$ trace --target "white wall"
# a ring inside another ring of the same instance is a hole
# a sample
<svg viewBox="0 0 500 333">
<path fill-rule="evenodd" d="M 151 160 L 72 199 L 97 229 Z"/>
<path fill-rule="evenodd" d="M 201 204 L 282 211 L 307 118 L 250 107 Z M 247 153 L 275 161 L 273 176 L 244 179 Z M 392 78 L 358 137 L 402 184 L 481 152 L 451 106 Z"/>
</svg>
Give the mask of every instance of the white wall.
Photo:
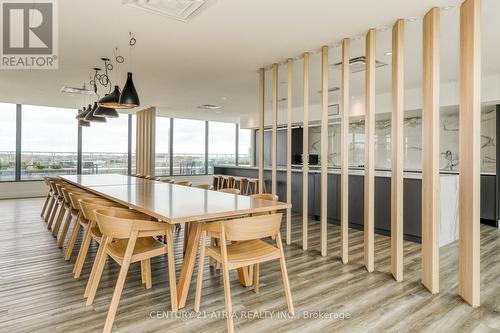
<svg viewBox="0 0 500 333">
<path fill-rule="evenodd" d="M 41 197 L 46 196 L 48 189 L 43 181 L 25 181 L 21 182 L 4 182 L 0 183 L 0 199 L 24 198 L 33 197 Z"/>
</svg>

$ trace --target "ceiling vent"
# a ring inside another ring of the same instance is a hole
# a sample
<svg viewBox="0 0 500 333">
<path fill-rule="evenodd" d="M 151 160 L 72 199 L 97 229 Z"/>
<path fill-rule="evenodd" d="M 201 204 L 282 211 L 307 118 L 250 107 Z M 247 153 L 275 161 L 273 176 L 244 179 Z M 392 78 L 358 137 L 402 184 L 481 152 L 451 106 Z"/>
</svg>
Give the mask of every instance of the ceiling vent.
<svg viewBox="0 0 500 333">
<path fill-rule="evenodd" d="M 204 105 L 200 105 L 196 108 L 207 110 L 217 110 L 222 108 L 221 106 L 209 104 L 202 104 Z"/>
<path fill-rule="evenodd" d="M 84 83 L 83 87 L 75 87 L 63 86 L 60 91 L 63 93 L 73 95 L 77 94 L 80 95 L 93 95 L 94 93 L 95 92 L 86 88 L 85 84 Z"/>
<path fill-rule="evenodd" d="M 366 65 L 366 57 L 364 56 L 359 56 L 361 57 L 357 57 L 350 59 L 349 63 L 350 65 L 351 73 L 356 73 L 360 72 L 365 71 Z M 375 60 L 375 67 L 377 68 L 382 67 L 387 65 L 387 63 L 382 62 L 378 60 Z M 339 62 L 331 65 L 329 66 L 334 67 L 340 69 L 343 62 Z"/>
<path fill-rule="evenodd" d="M 172 18 L 180 21 L 187 22 L 216 1 L 217 0 L 122 0 L 122 3 L 133 7 L 145 10 L 149 12 Z"/>
</svg>

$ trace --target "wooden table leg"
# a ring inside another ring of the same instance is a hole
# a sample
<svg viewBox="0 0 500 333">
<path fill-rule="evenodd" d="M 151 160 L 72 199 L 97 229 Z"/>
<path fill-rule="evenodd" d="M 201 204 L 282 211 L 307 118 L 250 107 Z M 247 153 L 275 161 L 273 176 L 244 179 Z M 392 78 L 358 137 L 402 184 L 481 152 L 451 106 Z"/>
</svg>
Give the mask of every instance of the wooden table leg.
<svg viewBox="0 0 500 333">
<path fill-rule="evenodd" d="M 199 222 L 191 222 L 186 251 L 185 253 L 184 260 L 177 287 L 178 301 L 178 308 L 180 309 L 185 307 L 187 297 L 190 285 L 195 263 L 201 234 L 201 228 Z"/>
</svg>

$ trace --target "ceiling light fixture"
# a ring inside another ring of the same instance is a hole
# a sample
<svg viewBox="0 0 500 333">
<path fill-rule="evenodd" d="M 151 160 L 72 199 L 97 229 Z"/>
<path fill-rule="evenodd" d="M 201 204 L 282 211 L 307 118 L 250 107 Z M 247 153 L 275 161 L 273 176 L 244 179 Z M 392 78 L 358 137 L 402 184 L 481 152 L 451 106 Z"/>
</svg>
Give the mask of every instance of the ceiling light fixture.
<svg viewBox="0 0 500 333">
<path fill-rule="evenodd" d="M 205 104 L 197 106 L 197 108 L 201 109 L 210 110 L 217 110 L 222 108 L 221 106 L 209 104 Z"/>
<path fill-rule="evenodd" d="M 392 52 L 386 52 L 385 55 L 387 56 L 391 56 L 392 54 Z"/>
<path fill-rule="evenodd" d="M 120 95 L 119 104 L 120 104 L 128 108 L 132 108 L 136 107 L 140 105 L 139 97 L 133 82 L 132 76 L 132 72 L 128 72 L 127 75 L 127 80 L 123 89 Z"/>
<path fill-rule="evenodd" d="M 106 118 L 102 117 L 98 117 L 94 115 L 94 113 L 98 107 L 97 102 L 94 102 L 94 103 L 93 107 L 89 108 L 88 110 L 90 109 L 90 111 L 88 111 L 84 119 L 85 121 L 92 122 L 106 123 Z"/>
</svg>

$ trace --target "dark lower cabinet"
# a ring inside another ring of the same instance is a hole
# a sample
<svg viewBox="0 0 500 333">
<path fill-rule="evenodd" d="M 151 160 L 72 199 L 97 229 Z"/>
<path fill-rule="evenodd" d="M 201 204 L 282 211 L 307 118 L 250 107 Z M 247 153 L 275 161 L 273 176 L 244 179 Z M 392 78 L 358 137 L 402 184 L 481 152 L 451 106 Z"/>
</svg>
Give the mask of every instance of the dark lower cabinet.
<svg viewBox="0 0 500 333">
<path fill-rule="evenodd" d="M 421 238 L 421 222 L 422 184 L 421 179 L 404 178 L 404 194 L 403 205 L 404 223 L 403 228 L 404 238 L 411 241 L 420 242 Z M 391 225 L 391 177 L 375 177 L 375 233 L 390 235 Z M 364 175 L 349 175 L 349 227 L 357 229 L 362 229 L 364 225 Z M 496 207 L 495 176 L 481 175 L 481 219 L 496 221 Z M 328 206 L 327 210 L 329 223 L 340 224 L 340 207 L 341 203 L 340 174 L 328 174 Z M 308 176 L 308 184 L 309 198 L 308 203 L 309 215 L 316 219 L 320 219 L 321 209 L 321 173 L 310 172 Z M 292 172 L 292 212 L 302 214 L 303 178 L 302 172 Z M 258 177 L 258 170 L 253 168 L 221 167 L 215 167 L 215 174 L 223 174 L 247 177 Z M 286 171 L 277 171 L 277 193 L 281 201 L 286 201 Z M 271 171 L 266 170 L 264 176 L 267 180 L 268 192 L 271 192 Z"/>
</svg>

